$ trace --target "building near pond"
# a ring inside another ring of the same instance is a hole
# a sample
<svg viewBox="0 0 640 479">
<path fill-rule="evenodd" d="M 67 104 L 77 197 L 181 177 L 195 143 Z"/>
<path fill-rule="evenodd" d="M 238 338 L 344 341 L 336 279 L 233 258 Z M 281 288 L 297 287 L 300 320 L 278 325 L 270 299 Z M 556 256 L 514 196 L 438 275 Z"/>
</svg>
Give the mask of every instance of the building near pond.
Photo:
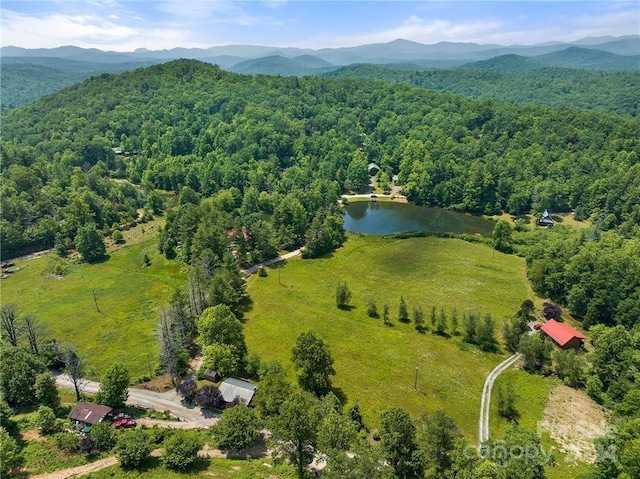
<svg viewBox="0 0 640 479">
<path fill-rule="evenodd" d="M 554 225 L 554 221 L 553 219 L 547 210 L 545 210 L 542 214 L 537 221 L 538 226 L 548 227 L 552 227 Z"/>
</svg>

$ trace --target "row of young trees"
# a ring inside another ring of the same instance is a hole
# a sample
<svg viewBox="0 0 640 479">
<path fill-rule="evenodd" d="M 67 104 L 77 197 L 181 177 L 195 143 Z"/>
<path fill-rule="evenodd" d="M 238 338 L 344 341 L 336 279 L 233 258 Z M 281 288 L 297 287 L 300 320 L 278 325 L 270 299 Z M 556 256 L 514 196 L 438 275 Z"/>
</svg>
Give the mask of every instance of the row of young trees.
<svg viewBox="0 0 640 479">
<path fill-rule="evenodd" d="M 407 303 L 401 295 L 398 302 L 397 321 L 404 323 L 414 322 L 417 332 L 424 333 L 430 329 L 433 334 L 446 337 L 461 335 L 464 341 L 470 344 L 477 345 L 482 351 L 498 351 L 498 342 L 495 336 L 496 323 L 490 313 L 482 314 L 474 309 L 468 309 L 463 312 L 460 325 L 457 310 L 455 306 L 448 317 L 443 307 L 431 306 L 428 326 L 422 306 L 414 305 L 410 316 Z M 371 318 L 378 318 L 382 316 L 383 323 L 388 326 L 392 325 L 389 305 L 385 303 L 380 314 L 374 297 L 369 297 L 366 304 L 367 316 Z M 350 308 L 351 291 L 346 283 L 342 282 L 336 286 L 336 303 L 339 308 L 346 309 Z M 528 300 L 532 309 L 533 304 Z"/>
</svg>

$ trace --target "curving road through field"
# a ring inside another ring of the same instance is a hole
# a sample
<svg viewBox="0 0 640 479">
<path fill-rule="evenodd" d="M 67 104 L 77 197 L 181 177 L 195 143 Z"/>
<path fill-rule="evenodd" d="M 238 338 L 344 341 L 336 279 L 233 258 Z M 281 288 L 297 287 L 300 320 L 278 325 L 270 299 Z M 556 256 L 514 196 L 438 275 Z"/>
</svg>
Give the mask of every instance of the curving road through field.
<svg viewBox="0 0 640 479">
<path fill-rule="evenodd" d="M 486 378 L 483 389 L 482 396 L 478 431 L 479 441 L 479 446 L 485 441 L 489 440 L 489 418 L 492 386 L 499 375 L 511 366 L 521 357 L 521 353 L 516 353 L 505 360 L 495 367 Z"/>
</svg>

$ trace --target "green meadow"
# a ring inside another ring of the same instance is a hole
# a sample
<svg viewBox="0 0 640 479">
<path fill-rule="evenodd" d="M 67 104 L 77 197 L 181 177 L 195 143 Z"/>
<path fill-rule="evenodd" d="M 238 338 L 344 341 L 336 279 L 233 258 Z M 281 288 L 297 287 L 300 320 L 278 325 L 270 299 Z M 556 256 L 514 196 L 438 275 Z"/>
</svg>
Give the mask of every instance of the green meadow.
<svg viewBox="0 0 640 479">
<path fill-rule="evenodd" d="M 167 260 L 157 252 L 157 240 L 153 238 L 122 246 L 111 252 L 105 261 L 93 265 L 69 262 L 69 271 L 60 279 L 47 276 L 48 266 L 52 260 L 51 255 L 36 259 L 16 261 L 16 266 L 27 266 L 0 283 L 2 304 L 16 303 L 20 315 L 32 314 L 47 326 L 48 334 L 59 342 L 68 342 L 73 344 L 86 362 L 88 376 L 95 380 L 113 363 L 120 361 L 128 368 L 132 377 L 152 374 L 157 360 L 159 348 L 155 332 L 158 319 L 158 308 L 167 305 L 174 289 L 183 285 L 186 279 L 178 263 Z M 145 253 L 151 259 L 151 266 L 143 267 Z M 100 311 L 96 310 L 93 291 Z"/>
<path fill-rule="evenodd" d="M 399 405 L 415 415 L 442 409 L 455 418 L 470 440 L 476 440 L 481 392 L 486 375 L 506 355 L 484 353 L 462 342 L 458 336 L 440 337 L 429 333 L 419 334 L 412 323 L 406 324 L 397 321 L 398 303 L 402 294 L 410 312 L 415 304 L 423 307 L 428 325 L 431 306 L 443 307 L 449 320 L 453 308 L 457 309 L 459 324 L 465 309 L 472 308 L 493 314 L 498 327 L 503 317 L 510 316 L 531 293 L 525 278 L 524 259 L 499 253 L 486 246 L 437 237 L 398 239 L 350 234 L 344 247 L 328 257 L 310 260 L 295 258 L 268 270 L 268 277 L 253 276 L 249 279 L 248 290 L 252 303 L 245 315 L 245 333 L 249 350 L 265 360 L 278 359 L 294 374 L 290 361 L 291 351 L 296 338 L 302 331 L 315 330 L 328 343 L 335 361 L 336 376 L 332 379 L 336 393 L 349 404 L 359 402 L 366 424 L 375 428 L 380 413 L 391 404 Z M 334 302 L 336 285 L 344 280 L 353 292 L 350 310 L 339 310 Z M 370 319 L 366 313 L 367 298 L 374 298 L 379 312 L 388 303 L 393 326 L 384 326 L 382 319 Z M 416 366 L 419 371 L 415 388 Z"/>
</svg>

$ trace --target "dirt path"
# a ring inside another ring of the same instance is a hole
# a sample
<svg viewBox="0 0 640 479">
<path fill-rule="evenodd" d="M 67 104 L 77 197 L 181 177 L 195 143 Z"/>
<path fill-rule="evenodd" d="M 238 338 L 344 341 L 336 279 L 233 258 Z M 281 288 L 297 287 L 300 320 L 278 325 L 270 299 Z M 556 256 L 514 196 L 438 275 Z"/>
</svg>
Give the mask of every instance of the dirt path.
<svg viewBox="0 0 640 479">
<path fill-rule="evenodd" d="M 356 194 L 342 195 L 341 198 L 349 200 L 350 199 L 365 198 L 370 199 L 372 195 L 378 198 L 386 198 L 393 199 L 401 201 L 406 201 L 406 196 L 396 193 L 386 194 L 368 193 L 363 194 Z"/>
<path fill-rule="evenodd" d="M 118 464 L 117 458 L 115 456 L 111 456 L 104 459 L 99 460 L 89 464 L 61 470 L 50 473 L 48 473 L 30 476 L 30 479 L 65 479 L 74 476 L 81 476 L 93 472 Z"/>
<path fill-rule="evenodd" d="M 246 277 L 247 277 L 256 272 L 261 267 L 270 265 L 296 256 L 301 254 L 302 250 L 301 248 L 288 253 L 287 253 L 276 258 L 271 259 L 259 264 L 251 266 L 251 267 L 241 270 L 241 273 Z"/>
<path fill-rule="evenodd" d="M 491 391 L 494 383 L 498 376 L 516 362 L 521 357 L 521 353 L 516 353 L 505 360 L 495 367 L 487 377 L 484 384 L 482 396 L 478 432 L 479 439 L 478 441 L 480 446 L 485 441 L 489 439 L 489 418 L 491 398 Z"/>
<path fill-rule="evenodd" d="M 111 456 L 92 463 L 52 472 L 31 476 L 30 479 L 66 479 L 72 477 L 79 477 L 109 467 L 119 464 L 116 456 Z M 205 444 L 198 453 L 198 457 L 225 458 L 231 457 L 238 458 L 260 458 L 269 457 L 270 454 L 263 439 L 259 439 L 253 447 L 232 455 L 218 449 L 210 448 L 209 444 Z M 153 457 L 160 457 L 162 454 L 162 449 L 155 449 L 149 454 Z M 169 427 L 173 427 L 185 423 L 169 422 Z"/>
</svg>

